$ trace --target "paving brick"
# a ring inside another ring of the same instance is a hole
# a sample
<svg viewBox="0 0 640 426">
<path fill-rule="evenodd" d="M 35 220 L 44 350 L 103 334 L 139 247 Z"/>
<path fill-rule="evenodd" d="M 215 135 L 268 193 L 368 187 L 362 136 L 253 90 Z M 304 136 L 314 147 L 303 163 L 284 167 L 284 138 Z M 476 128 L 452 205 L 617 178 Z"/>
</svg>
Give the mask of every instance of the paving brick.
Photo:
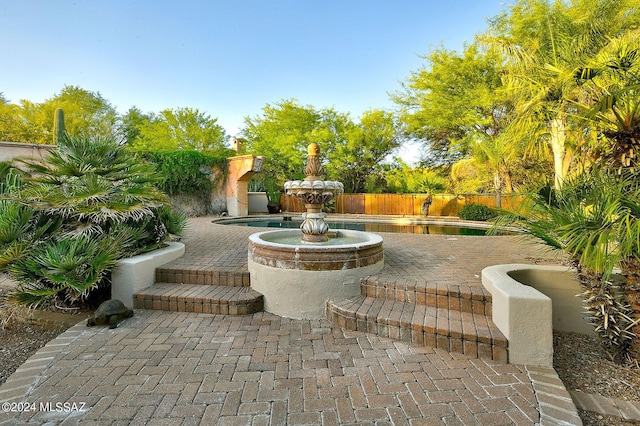
<svg viewBox="0 0 640 426">
<path fill-rule="evenodd" d="M 385 234 L 386 267 L 378 276 L 367 279 L 360 299 L 351 301 L 351 307 L 360 302 L 361 309 L 356 314 L 332 305 L 330 318 L 343 318 L 341 325 L 353 325 L 355 331 L 344 330 L 325 320 L 290 320 L 261 312 L 240 316 L 206 314 L 205 296 L 214 301 L 226 296 L 237 313 L 250 290 L 236 291 L 250 282 L 246 269 L 246 237 L 255 230 L 211 224 L 206 217 L 190 220 L 195 227 L 184 237 L 188 254 L 165 266 L 156 275 L 163 281 L 176 283 L 194 281 L 190 295 L 171 299 L 179 290 L 152 289 L 136 303 L 204 313 L 136 311 L 136 315 L 113 332 L 105 328 L 88 329 L 82 324 L 71 328 L 32 360 L 39 381 L 28 398 L 47 400 L 53 388 L 70 400 L 91 402 L 91 409 L 77 418 L 83 424 L 98 422 L 106 410 L 112 410 L 113 424 L 174 422 L 181 425 L 196 424 L 330 424 L 521 424 L 535 419 L 538 408 L 533 388 L 535 384 L 557 390 L 562 385 L 553 371 L 533 368 L 527 371 L 535 383 L 519 368 L 489 364 L 481 359 L 501 358 L 498 336 L 487 317 L 479 318 L 473 311 L 486 315 L 490 304 L 477 276 L 483 267 L 498 263 L 525 261 L 531 248 L 523 249 L 510 238 L 500 237 L 500 249 L 487 248 L 488 240 Z M 400 343 L 367 333 L 376 330 L 414 343 Z M 540 408 L 546 416 L 568 414 L 545 404 Z M 422 346 L 438 346 L 463 353 L 454 356 L 442 350 Z M 390 301 L 366 300 L 366 296 L 391 297 Z M 211 312 L 224 310 L 212 302 Z M 0 389 L 0 396 L 5 395 L 8 383 Z M 234 287 L 215 289 L 221 283 Z M 437 329 L 438 320 L 448 328 Z M 478 339 L 466 338 L 479 331 Z M 441 311 L 447 313 L 441 318 L 435 316 Z"/>
<path fill-rule="evenodd" d="M 321 424 L 321 414 L 316 412 L 304 412 L 302 413 L 290 413 L 288 416 L 288 424 L 293 425 L 317 425 Z"/>
<path fill-rule="evenodd" d="M 504 412 L 500 412 L 496 413 L 480 413 L 475 415 L 477 421 L 482 425 L 496 425 L 494 426 L 503 425 L 512 425 L 513 423 L 512 419 Z"/>
</svg>

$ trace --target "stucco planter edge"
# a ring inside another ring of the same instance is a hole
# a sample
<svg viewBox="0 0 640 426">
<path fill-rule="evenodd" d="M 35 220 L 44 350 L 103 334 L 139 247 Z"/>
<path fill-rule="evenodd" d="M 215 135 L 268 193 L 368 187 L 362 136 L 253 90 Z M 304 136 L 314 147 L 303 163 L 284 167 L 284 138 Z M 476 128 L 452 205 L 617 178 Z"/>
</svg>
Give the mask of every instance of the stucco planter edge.
<svg viewBox="0 0 640 426">
<path fill-rule="evenodd" d="M 111 280 L 111 298 L 121 300 L 128 308 L 133 308 L 133 295 L 137 292 L 145 288 L 149 287 L 155 283 L 156 268 L 180 257 L 185 253 L 185 244 L 177 242 L 168 242 L 167 246 L 153 251 L 128 258 L 120 259 L 112 271 Z"/>
</svg>

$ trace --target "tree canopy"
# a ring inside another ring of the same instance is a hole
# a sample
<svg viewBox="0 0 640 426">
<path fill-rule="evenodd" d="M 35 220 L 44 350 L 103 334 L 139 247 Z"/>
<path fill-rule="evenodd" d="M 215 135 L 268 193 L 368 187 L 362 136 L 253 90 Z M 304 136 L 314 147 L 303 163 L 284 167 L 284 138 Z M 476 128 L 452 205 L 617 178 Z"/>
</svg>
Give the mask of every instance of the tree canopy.
<svg viewBox="0 0 640 426">
<path fill-rule="evenodd" d="M 503 70 L 502 57 L 494 51 L 483 50 L 478 44 L 466 45 L 462 54 L 444 49 L 437 49 L 424 58 L 428 63 L 412 75 L 403 84 L 403 91 L 395 93 L 391 98 L 400 106 L 400 117 L 406 124 L 410 137 L 424 140 L 430 154 L 427 164 L 436 165 L 452 165 L 456 162 L 471 157 L 476 159 L 476 168 L 488 168 L 493 177 L 494 190 L 500 191 L 503 187 L 510 193 L 513 189 L 511 171 L 515 160 L 521 149 L 517 142 L 508 138 L 506 130 L 513 116 L 513 107 L 508 93 L 504 90 L 501 77 Z"/>
<path fill-rule="evenodd" d="M 402 90 L 391 95 L 399 108 L 400 118 L 406 125 L 409 136 L 423 141 L 429 154 L 427 164 L 451 164 L 464 160 L 456 169 L 456 173 L 474 167 L 492 172 L 495 190 L 511 190 L 510 180 L 516 168 L 523 166 L 533 167 L 538 171 L 552 164 L 555 185 L 559 186 L 569 173 L 582 169 L 611 149 L 604 141 L 603 122 L 618 128 L 625 121 L 614 115 L 631 117 L 637 95 L 625 89 L 636 85 L 628 72 L 626 78 L 603 80 L 603 75 L 620 77 L 623 63 L 632 64 L 638 61 L 632 41 L 638 39 L 637 29 L 640 18 L 640 9 L 635 1 L 585 0 L 559 1 L 533 0 L 519 0 L 500 15 L 492 19 L 486 33 L 478 36 L 476 42 L 466 46 L 461 54 L 439 48 L 424 57 L 426 64 L 403 83 Z M 614 91 L 619 94 L 620 107 L 624 104 L 625 111 L 612 109 Z M 626 48 L 614 47 L 625 41 Z M 627 150 L 626 158 L 635 155 Z M 595 115 L 602 121 L 593 121 Z"/>
<path fill-rule="evenodd" d="M 343 181 L 348 192 L 392 190 L 385 178 L 387 172 L 414 174 L 409 167 L 390 166 L 389 157 L 406 140 L 421 142 L 426 154 L 420 166 L 448 179 L 448 191 L 521 191 L 542 180 L 553 180 L 557 188 L 568 177 L 606 158 L 619 167 L 638 167 L 640 124 L 640 8 L 635 0 L 516 0 L 501 14 L 490 19 L 486 30 L 459 52 L 438 47 L 423 56 L 424 64 L 410 75 L 390 97 L 398 109 L 393 112 L 373 108 L 356 119 L 333 108 L 318 108 L 289 99 L 266 104 L 258 114 L 246 117 L 241 133 L 246 152 L 267 157 L 264 169 L 277 183 L 303 177 L 306 146 L 313 141 L 321 145 L 327 178 Z M 216 119 L 194 108 L 165 109 L 159 112 L 144 112 L 134 106 L 122 115 L 99 93 L 67 85 L 59 93 L 39 104 L 25 99 L 13 104 L 0 92 L 0 140 L 21 142 L 52 143 L 53 119 L 56 108 L 63 108 L 67 132 L 73 135 L 114 136 L 131 149 L 153 151 L 187 149 L 230 155 L 227 135 Z"/>
<path fill-rule="evenodd" d="M 594 77 L 594 59 L 610 45 L 611 41 L 638 26 L 640 10 L 632 1 L 588 0 L 574 0 L 570 2 L 535 0 L 522 0 L 511 6 L 508 14 L 501 15 L 492 22 L 489 33 L 482 40 L 502 52 L 506 61 L 505 85 L 514 99 L 517 111 L 512 127 L 513 136 L 526 143 L 529 148 L 543 154 L 551 151 L 554 167 L 554 186 L 559 187 L 571 169 L 585 165 L 581 155 L 591 150 L 598 141 L 588 130 L 590 124 L 579 118 L 575 103 L 590 102 L 585 97 L 585 87 Z"/>
<path fill-rule="evenodd" d="M 94 137 L 109 137 L 116 134 L 118 116 L 114 107 L 98 92 L 93 92 L 74 86 L 65 86 L 59 93 L 41 103 L 37 103 L 27 100 L 21 100 L 17 105 L 6 102 L 0 102 L 0 140 L 19 142 L 27 142 L 41 144 L 53 144 L 53 131 L 54 113 L 57 108 L 62 108 L 65 113 L 65 126 L 68 133 L 76 135 L 90 135 Z"/>
<path fill-rule="evenodd" d="M 267 104 L 263 109 L 263 115 L 245 118 L 245 126 L 242 132 L 247 141 L 247 152 L 266 156 L 267 161 L 263 167 L 264 173 L 269 175 L 280 184 L 287 180 L 304 178 L 303 170 L 306 162 L 305 154 L 308 144 L 314 142 L 320 144 L 326 165 L 327 178 L 343 181 L 347 192 L 364 192 L 366 180 L 390 153 L 400 145 L 401 137 L 398 124 L 392 113 L 375 110 L 364 113 L 359 123 L 354 123 L 348 114 L 340 113 L 332 109 L 317 110 L 312 105 L 302 106 L 294 99 L 281 101 L 273 105 Z"/>
<path fill-rule="evenodd" d="M 305 156 L 307 145 L 312 142 L 318 143 L 322 148 L 324 156 L 331 151 L 344 134 L 343 128 L 349 124 L 348 116 L 336 113 L 333 109 L 317 110 L 311 105 L 303 106 L 294 99 L 280 101 L 274 104 L 266 104 L 262 110 L 262 114 L 252 117 L 245 117 L 245 125 L 242 132 L 247 141 L 246 148 L 247 152 L 265 156 L 267 160 L 263 167 L 266 173 L 270 174 L 280 183 L 289 179 L 304 178 L 303 171 L 305 163 Z"/>
<path fill-rule="evenodd" d="M 473 143 L 496 136 L 504 129 L 509 108 L 508 96 L 502 91 L 501 70 L 501 57 L 491 52 L 484 52 L 475 44 L 465 46 L 463 53 L 438 48 L 425 57 L 426 64 L 420 69 L 411 73 L 410 77 L 402 84 L 402 90 L 393 94 L 392 98 L 400 108 L 400 117 L 406 125 L 409 136 L 422 140 L 428 145 L 433 161 L 437 163 L 452 163 L 469 154 Z"/>
<path fill-rule="evenodd" d="M 217 122 L 217 118 L 212 118 L 207 114 L 192 108 L 180 108 L 178 109 L 167 109 L 160 112 L 157 116 L 147 117 L 142 116 L 137 110 L 130 110 L 126 117 L 129 119 L 127 136 L 133 138 L 131 145 L 132 149 L 146 151 L 179 150 L 183 149 L 221 153 L 227 149 L 226 145 L 229 139 L 224 129 Z"/>
<path fill-rule="evenodd" d="M 359 122 L 349 127 L 344 142 L 331 151 L 328 156 L 327 172 L 332 178 L 342 182 L 347 192 L 365 192 L 367 180 L 377 170 L 381 170 L 384 161 L 394 150 L 400 146 L 402 139 L 399 123 L 392 113 L 379 110 L 371 110 L 364 113 Z"/>
</svg>

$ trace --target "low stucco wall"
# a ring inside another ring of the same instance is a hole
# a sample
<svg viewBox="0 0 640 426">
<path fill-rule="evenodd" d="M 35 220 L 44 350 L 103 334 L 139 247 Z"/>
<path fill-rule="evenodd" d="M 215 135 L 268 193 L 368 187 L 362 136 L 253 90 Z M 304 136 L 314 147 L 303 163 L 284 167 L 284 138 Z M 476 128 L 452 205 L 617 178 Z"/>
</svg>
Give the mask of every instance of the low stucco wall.
<svg viewBox="0 0 640 426">
<path fill-rule="evenodd" d="M 585 318 L 583 301 L 578 295 L 583 291 L 578 281 L 574 270 L 565 267 L 542 266 L 509 271 L 508 275 L 520 283 L 530 286 L 552 299 L 552 328 L 556 330 L 592 335 L 596 334 L 592 324 Z"/>
<path fill-rule="evenodd" d="M 185 250 L 185 244 L 176 242 L 170 242 L 166 247 L 147 253 L 132 257 L 119 260 L 112 272 L 111 281 L 111 298 L 120 300 L 129 308 L 133 308 L 133 295 L 137 292 L 154 284 L 156 268 L 182 256 Z"/>
<path fill-rule="evenodd" d="M 492 311 L 493 321 L 508 339 L 509 363 L 537 365 L 552 367 L 553 361 L 553 329 L 557 330 L 595 335 L 593 327 L 585 317 L 582 299 L 577 296 L 582 290 L 573 269 L 562 266 L 516 264 L 490 266 L 482 271 L 482 283 L 492 295 Z"/>
<path fill-rule="evenodd" d="M 508 340 L 509 363 L 533 365 L 548 367 L 553 367 L 553 338 L 552 315 L 552 300 L 533 287 L 522 284 L 508 274 L 519 270 L 537 268 L 537 265 L 515 264 L 490 266 L 482 270 L 482 282 L 484 286 L 492 295 L 492 320 Z"/>
<path fill-rule="evenodd" d="M 0 140 L 0 162 L 9 162 L 16 158 L 24 158 L 41 160 L 52 150 L 57 147 L 54 145 L 47 145 L 27 143 L 5 142 Z"/>
<path fill-rule="evenodd" d="M 263 213 L 268 213 L 267 203 L 268 201 L 267 196 L 265 192 L 248 192 L 248 214 Z"/>
</svg>

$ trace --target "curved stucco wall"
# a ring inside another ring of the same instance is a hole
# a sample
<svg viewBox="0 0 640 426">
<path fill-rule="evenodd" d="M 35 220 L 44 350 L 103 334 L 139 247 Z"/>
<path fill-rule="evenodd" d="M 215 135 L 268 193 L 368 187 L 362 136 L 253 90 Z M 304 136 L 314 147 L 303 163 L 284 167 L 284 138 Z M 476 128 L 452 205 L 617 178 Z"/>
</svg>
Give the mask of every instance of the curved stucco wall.
<svg viewBox="0 0 640 426">
<path fill-rule="evenodd" d="M 343 300 L 360 294 L 360 279 L 379 273 L 384 264 L 383 260 L 375 264 L 359 268 L 343 270 L 315 271 L 276 268 L 257 263 L 249 259 L 248 264 L 251 280 L 251 288 L 263 294 L 264 298 L 264 310 L 283 317 L 298 319 L 312 319 L 325 317 L 326 304 L 327 300 Z"/>
<path fill-rule="evenodd" d="M 492 295 L 492 320 L 508 340 L 508 349 L 509 363 L 516 364 L 538 365 L 548 367 L 553 367 L 553 338 L 552 315 L 552 300 L 534 288 L 523 284 L 512 278 L 509 274 L 519 270 L 540 268 L 540 266 L 523 264 L 508 264 L 488 267 L 482 270 L 482 284 Z"/>
</svg>

